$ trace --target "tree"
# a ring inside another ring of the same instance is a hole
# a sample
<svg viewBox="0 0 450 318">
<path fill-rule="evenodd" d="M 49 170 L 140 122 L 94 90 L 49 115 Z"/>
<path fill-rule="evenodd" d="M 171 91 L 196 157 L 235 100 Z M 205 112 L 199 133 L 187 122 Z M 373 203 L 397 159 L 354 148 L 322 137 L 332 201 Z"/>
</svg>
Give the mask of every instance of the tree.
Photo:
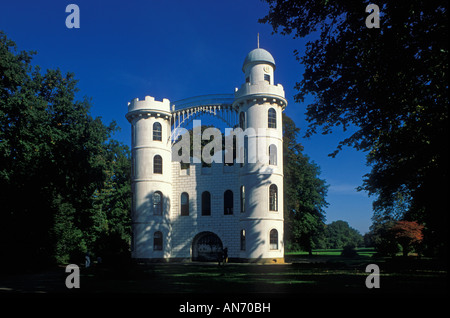
<svg viewBox="0 0 450 318">
<path fill-rule="evenodd" d="M 423 235 L 422 231 L 424 226 L 419 224 L 415 221 L 397 221 L 391 229 L 395 238 L 402 247 L 403 256 L 407 256 L 413 246 L 416 246 L 423 241 Z"/>
<path fill-rule="evenodd" d="M 361 234 L 355 229 L 349 226 L 347 222 L 340 220 L 331 223 L 326 226 L 326 230 L 327 248 L 341 249 L 347 246 L 351 246 L 355 247 L 362 246 L 363 240 Z"/>
<path fill-rule="evenodd" d="M 395 237 L 393 231 L 390 229 L 395 225 L 395 221 L 391 218 L 385 217 L 386 218 L 374 217 L 373 222 L 367 235 L 366 239 L 370 240 L 375 249 L 380 256 L 395 256 L 398 251 L 399 253 L 400 247 Z"/>
<path fill-rule="evenodd" d="M 93 201 L 91 212 L 91 220 L 93 227 L 91 233 L 92 238 L 91 250 L 97 255 L 102 257 L 104 263 L 113 262 L 117 262 L 119 258 L 128 258 L 131 256 L 128 249 L 131 239 L 131 219 L 129 211 L 131 210 L 131 161 L 129 148 L 114 140 L 110 140 L 105 146 L 105 150 L 102 155 L 105 167 L 103 185 L 95 190 L 92 197 Z"/>
<path fill-rule="evenodd" d="M 319 178 L 320 172 L 320 168 L 303 153 L 303 146 L 297 142 L 298 135 L 300 130 L 291 118 L 283 113 L 283 124 L 284 192 L 284 198 L 285 242 L 293 247 L 297 246 L 311 253 L 313 248 L 320 244 L 323 239 L 325 213 L 324 209 L 328 204 L 325 200 L 328 186 L 324 180 Z"/>
<path fill-rule="evenodd" d="M 103 191 L 106 182 L 112 178 L 122 178 L 129 159 L 126 148 L 119 146 L 112 141 L 111 136 L 117 128 L 114 122 L 105 126 L 99 117 L 94 118 L 89 114 L 90 103 L 87 97 L 80 101 L 75 99 L 77 81 L 72 73 L 62 74 L 60 70 L 48 70 L 42 75 L 39 66 L 32 67 L 31 63 L 33 52 L 17 52 L 16 44 L 0 31 L 0 166 L 1 240 L 7 243 L 3 251 L 12 261 L 28 264 L 31 259 L 34 263 L 67 262 L 75 256 L 92 248 L 97 236 L 94 227 L 96 216 L 104 210 L 94 208 L 94 193 Z M 121 180 L 112 187 L 117 191 L 127 192 L 128 185 Z M 122 205 L 115 204 L 115 207 L 128 214 L 129 208 L 127 201 L 122 201 Z M 114 162 L 117 166 L 119 160 L 123 170 L 111 170 Z M 106 217 L 113 220 L 115 211 Z"/>
<path fill-rule="evenodd" d="M 342 126 L 344 131 L 351 128 L 352 134 L 340 142 L 337 148 L 331 155 L 335 156 L 345 145 L 367 152 L 367 163 L 372 166 L 371 172 L 366 175 L 360 188 L 377 197 L 374 206 L 375 213 L 381 215 L 402 216 L 426 224 L 425 239 L 439 251 L 445 251 L 447 220 L 447 214 L 443 209 L 448 191 L 448 40 L 447 1 L 393 1 L 381 0 L 377 2 L 381 12 L 380 28 L 367 29 L 365 22 L 367 1 L 358 0 L 326 1 L 303 0 L 299 1 L 265 0 L 270 4 L 269 13 L 259 22 L 270 23 L 275 31 L 300 37 L 310 36 L 303 57 L 297 50 L 293 53 L 305 66 L 304 78 L 294 86 L 299 91 L 295 96 L 296 102 L 303 102 L 308 95 L 314 99 L 307 107 L 307 119 L 310 123 L 306 135 L 310 136 L 320 131 L 324 134 L 331 133 L 335 127 Z"/>
<path fill-rule="evenodd" d="M 397 221 L 390 218 L 374 218 L 374 221 L 366 238 L 371 241 L 377 252 L 381 255 L 395 256 L 399 252 L 401 247 L 404 256 L 407 256 L 410 251 L 414 248 L 417 252 L 422 250 L 420 245 L 423 241 L 423 232 L 424 226 L 415 221 Z"/>
</svg>

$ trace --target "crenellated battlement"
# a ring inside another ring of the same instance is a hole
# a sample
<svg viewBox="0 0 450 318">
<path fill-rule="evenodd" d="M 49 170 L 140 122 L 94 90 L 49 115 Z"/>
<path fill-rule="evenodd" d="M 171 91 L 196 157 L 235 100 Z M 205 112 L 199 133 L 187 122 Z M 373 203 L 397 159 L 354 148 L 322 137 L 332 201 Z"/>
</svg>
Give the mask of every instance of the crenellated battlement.
<svg viewBox="0 0 450 318">
<path fill-rule="evenodd" d="M 165 112 L 170 113 L 170 103 L 169 99 L 164 98 L 162 101 L 156 101 L 154 97 L 150 96 L 145 96 L 145 100 L 139 100 L 139 98 L 136 98 L 132 100 L 132 101 L 128 103 L 128 112 L 131 112 L 139 110 L 152 111 L 161 111 Z"/>
<path fill-rule="evenodd" d="M 154 97 L 150 96 L 146 96 L 144 100 L 139 100 L 139 98 L 134 99 L 128 103 L 128 112 L 125 117 L 131 122 L 136 117 L 145 115 L 148 116 L 162 116 L 167 119 L 171 118 L 172 114 L 169 100 L 165 98 L 161 101 L 156 101 Z"/>
</svg>

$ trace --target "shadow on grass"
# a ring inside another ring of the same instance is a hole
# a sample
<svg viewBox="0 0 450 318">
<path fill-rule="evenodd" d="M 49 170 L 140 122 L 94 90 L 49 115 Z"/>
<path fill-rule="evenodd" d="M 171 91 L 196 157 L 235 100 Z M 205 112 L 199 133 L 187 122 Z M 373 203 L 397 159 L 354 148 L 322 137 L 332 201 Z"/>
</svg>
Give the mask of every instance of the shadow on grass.
<svg viewBox="0 0 450 318">
<path fill-rule="evenodd" d="M 95 292 L 112 292 L 117 291 L 135 293 L 192 293 L 213 294 L 217 293 L 232 294 L 248 294 L 259 293 L 282 294 L 336 293 L 367 294 L 424 294 L 431 295 L 444 294 L 447 288 L 446 281 L 447 271 L 445 265 L 435 260 L 377 260 L 366 257 L 356 257 L 352 259 L 344 259 L 336 256 L 335 259 L 322 262 L 296 263 L 281 265 L 229 264 L 222 267 L 212 264 L 199 263 L 181 264 L 157 264 L 142 266 L 136 266 L 120 279 L 103 275 L 103 279 L 99 279 L 99 275 L 84 278 L 86 291 Z M 380 279 L 382 288 L 376 291 L 366 288 L 365 281 L 369 274 L 364 271 L 368 263 L 375 263 L 379 265 L 381 273 Z"/>
<path fill-rule="evenodd" d="M 35 274 L 21 274 L 9 275 L 1 274 L 0 293 L 39 293 L 104 294 L 230 294 L 308 294 L 323 293 L 341 295 L 345 294 L 362 295 L 383 295 L 388 294 L 437 296 L 444 295 L 447 290 L 447 267 L 444 261 L 429 259 L 377 259 L 361 255 L 348 259 L 338 256 L 312 256 L 307 263 L 302 255 L 295 256 L 303 261 L 280 265 L 230 264 L 219 267 L 213 263 L 189 263 L 137 265 L 128 265 L 124 267 L 105 267 L 81 268 L 80 290 L 70 290 L 65 287 L 65 279 L 67 275 L 63 266 Z M 366 288 L 365 283 L 368 274 L 364 270 L 369 263 L 374 263 L 380 266 L 380 289 L 376 290 Z"/>
</svg>

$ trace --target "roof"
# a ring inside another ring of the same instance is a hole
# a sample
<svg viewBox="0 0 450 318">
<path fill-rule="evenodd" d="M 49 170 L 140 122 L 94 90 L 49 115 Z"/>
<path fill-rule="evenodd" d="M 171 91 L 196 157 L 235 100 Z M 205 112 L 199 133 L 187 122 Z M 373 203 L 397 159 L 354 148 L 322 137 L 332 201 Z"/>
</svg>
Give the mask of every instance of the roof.
<svg viewBox="0 0 450 318">
<path fill-rule="evenodd" d="M 244 61 L 243 66 L 243 71 L 245 70 L 245 66 L 250 63 L 259 63 L 257 62 L 263 63 L 267 63 L 272 64 L 274 68 L 275 66 L 275 61 L 273 57 L 267 50 L 261 48 L 257 48 L 249 52 Z"/>
</svg>

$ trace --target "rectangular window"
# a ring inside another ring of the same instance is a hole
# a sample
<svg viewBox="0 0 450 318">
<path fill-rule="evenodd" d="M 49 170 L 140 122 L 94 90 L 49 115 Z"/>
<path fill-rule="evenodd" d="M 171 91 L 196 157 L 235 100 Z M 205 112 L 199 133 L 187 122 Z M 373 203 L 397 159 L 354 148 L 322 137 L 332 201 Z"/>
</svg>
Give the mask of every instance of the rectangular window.
<svg viewBox="0 0 450 318">
<path fill-rule="evenodd" d="M 231 190 L 227 190 L 224 194 L 224 215 L 232 215 L 233 213 L 233 193 Z"/>
<path fill-rule="evenodd" d="M 270 83 L 270 75 L 268 74 L 264 74 L 264 81 L 268 81 L 266 82 Z"/>
<path fill-rule="evenodd" d="M 202 214 L 203 216 L 207 216 L 211 215 L 211 197 L 210 192 L 206 191 L 205 190 L 202 194 Z"/>
<path fill-rule="evenodd" d="M 154 233 L 154 250 L 157 251 L 162 251 L 163 247 L 163 240 L 162 233 L 158 231 Z"/>
<path fill-rule="evenodd" d="M 182 170 L 186 170 L 190 169 L 190 165 L 189 161 L 188 163 L 181 162 L 180 165 L 180 169 Z"/>
<path fill-rule="evenodd" d="M 240 194 L 240 203 L 241 213 L 245 213 L 245 186 L 241 186 L 240 191 L 241 189 Z"/>
</svg>

